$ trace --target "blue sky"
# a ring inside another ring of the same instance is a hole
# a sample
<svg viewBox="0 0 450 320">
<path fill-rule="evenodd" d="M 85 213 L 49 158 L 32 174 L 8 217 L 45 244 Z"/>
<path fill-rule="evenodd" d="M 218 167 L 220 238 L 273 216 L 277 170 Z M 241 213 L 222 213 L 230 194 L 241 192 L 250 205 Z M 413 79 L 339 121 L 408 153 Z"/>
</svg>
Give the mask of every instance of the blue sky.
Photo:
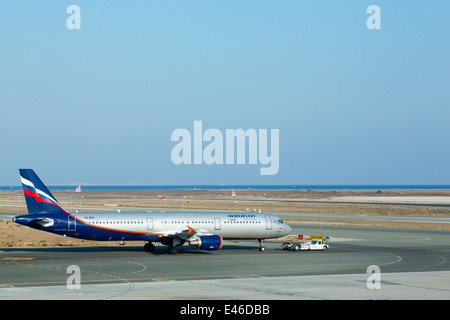
<svg viewBox="0 0 450 320">
<path fill-rule="evenodd" d="M 450 184 L 450 40 L 450 1 L 415 2 L 407 1 L 272 1 L 264 0 L 222 1 L 55 1 L 1 1 L 0 6 L 0 135 L 0 185 L 18 185 L 18 168 L 32 168 L 49 184 L 72 183 L 189 184 Z M 171 151 L 175 144 L 169 139 L 174 129 L 185 128 L 193 132 L 194 120 L 202 120 L 204 128 L 231 129 L 280 129 L 279 172 L 275 175 L 265 176 L 259 175 L 261 165 L 174 165 L 171 160 Z M 66 26 L 67 6 L 77 4 L 81 10 L 81 30 L 69 30 Z M 367 6 L 377 4 L 381 10 L 381 30 L 369 30 L 366 26 Z"/>
</svg>

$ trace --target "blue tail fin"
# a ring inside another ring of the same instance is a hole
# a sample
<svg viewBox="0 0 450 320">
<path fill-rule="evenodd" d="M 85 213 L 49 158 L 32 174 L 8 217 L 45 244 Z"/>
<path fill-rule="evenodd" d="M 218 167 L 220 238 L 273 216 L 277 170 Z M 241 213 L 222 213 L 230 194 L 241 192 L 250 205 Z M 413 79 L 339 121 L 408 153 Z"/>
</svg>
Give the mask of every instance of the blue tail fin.
<svg viewBox="0 0 450 320">
<path fill-rule="evenodd" d="M 67 213 L 59 204 L 51 193 L 43 183 L 32 169 L 19 169 L 22 184 L 27 206 L 29 214 Z"/>
</svg>

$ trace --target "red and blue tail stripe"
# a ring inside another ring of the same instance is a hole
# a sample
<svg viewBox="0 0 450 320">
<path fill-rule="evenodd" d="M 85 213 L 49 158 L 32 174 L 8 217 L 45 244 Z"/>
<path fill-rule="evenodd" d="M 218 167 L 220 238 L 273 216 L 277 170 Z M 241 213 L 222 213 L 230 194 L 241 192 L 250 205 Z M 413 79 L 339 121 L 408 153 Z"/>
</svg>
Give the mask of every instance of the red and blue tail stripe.
<svg viewBox="0 0 450 320">
<path fill-rule="evenodd" d="M 62 208 L 47 188 L 42 182 L 32 169 L 19 169 L 21 180 L 29 214 L 57 213 L 69 213 Z"/>
</svg>

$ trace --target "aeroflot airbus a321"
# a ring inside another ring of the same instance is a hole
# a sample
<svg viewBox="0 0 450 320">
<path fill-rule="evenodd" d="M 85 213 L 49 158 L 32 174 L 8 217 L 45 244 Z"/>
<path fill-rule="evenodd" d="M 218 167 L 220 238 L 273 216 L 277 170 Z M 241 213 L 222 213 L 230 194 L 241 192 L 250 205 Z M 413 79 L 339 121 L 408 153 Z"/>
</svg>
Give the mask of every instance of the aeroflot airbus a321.
<svg viewBox="0 0 450 320">
<path fill-rule="evenodd" d="M 291 228 L 278 217 L 272 214 L 264 213 L 243 213 L 229 212 L 225 213 L 215 212 L 206 213 L 198 212 L 164 212 L 128 213 L 68 212 L 57 201 L 32 169 L 20 169 L 20 175 L 28 211 L 27 215 L 18 216 L 13 219 L 14 222 L 40 230 L 76 238 L 100 241 L 110 241 L 141 240 L 146 242 L 144 249 L 151 252 L 155 250 L 154 242 L 159 242 L 169 247 L 169 252 L 173 254 L 178 253 L 178 247 L 186 243 L 204 250 L 218 250 L 222 248 L 223 239 L 257 239 L 260 244 L 260 250 L 264 252 L 263 239 L 276 238 L 290 234 Z"/>
</svg>

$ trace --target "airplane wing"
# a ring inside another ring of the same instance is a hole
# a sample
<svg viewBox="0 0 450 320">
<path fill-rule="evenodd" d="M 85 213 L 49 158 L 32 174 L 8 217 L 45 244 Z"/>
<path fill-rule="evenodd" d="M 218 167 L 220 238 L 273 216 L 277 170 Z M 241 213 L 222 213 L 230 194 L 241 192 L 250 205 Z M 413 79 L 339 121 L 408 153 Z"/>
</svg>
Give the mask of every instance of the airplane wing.
<svg viewBox="0 0 450 320">
<path fill-rule="evenodd" d="M 171 231 L 159 236 L 160 238 L 165 239 L 173 239 L 172 244 L 173 246 L 177 245 L 182 242 L 184 242 L 188 239 L 194 236 L 214 235 L 212 233 L 205 229 L 196 229 L 189 226 L 188 225 L 186 229 Z"/>
<path fill-rule="evenodd" d="M 170 231 L 160 236 L 161 237 L 177 237 L 183 240 L 185 240 L 195 235 L 200 236 L 206 235 L 210 235 L 214 234 L 205 229 L 195 229 L 187 225 L 187 229 L 178 230 Z"/>
</svg>

